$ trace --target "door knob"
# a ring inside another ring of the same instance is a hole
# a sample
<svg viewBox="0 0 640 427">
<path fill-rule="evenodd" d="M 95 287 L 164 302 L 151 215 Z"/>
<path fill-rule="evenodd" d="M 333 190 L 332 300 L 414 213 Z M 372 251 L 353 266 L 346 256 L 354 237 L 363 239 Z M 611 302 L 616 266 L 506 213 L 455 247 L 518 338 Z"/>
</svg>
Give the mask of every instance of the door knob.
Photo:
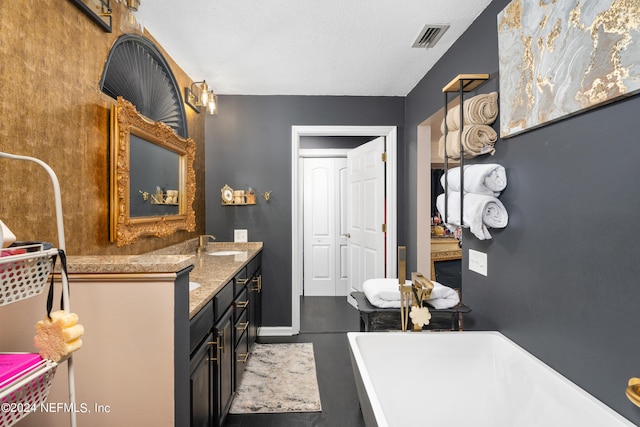
<svg viewBox="0 0 640 427">
<path fill-rule="evenodd" d="M 347 238 L 349 239 L 351 237 L 350 234 L 351 233 L 345 233 L 347 234 L 343 234 L 342 236 Z"/>
</svg>

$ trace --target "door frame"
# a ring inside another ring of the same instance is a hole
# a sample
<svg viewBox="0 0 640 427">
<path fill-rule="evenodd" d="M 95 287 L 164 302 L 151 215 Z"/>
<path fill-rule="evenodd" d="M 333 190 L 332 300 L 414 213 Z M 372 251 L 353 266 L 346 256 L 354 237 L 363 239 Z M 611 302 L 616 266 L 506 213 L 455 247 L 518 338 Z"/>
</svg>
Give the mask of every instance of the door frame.
<svg viewBox="0 0 640 427">
<path fill-rule="evenodd" d="M 386 219 L 387 227 L 386 246 L 387 262 L 386 271 L 387 277 L 397 277 L 396 253 L 397 242 L 397 126 L 292 126 L 292 155 L 291 159 L 292 175 L 292 281 L 291 289 L 292 303 L 292 320 L 291 335 L 297 335 L 300 331 L 300 288 L 303 278 L 303 196 L 302 175 L 300 171 L 300 137 L 305 136 L 370 136 L 375 137 L 384 136 L 386 140 L 387 159 L 386 164 Z"/>
</svg>

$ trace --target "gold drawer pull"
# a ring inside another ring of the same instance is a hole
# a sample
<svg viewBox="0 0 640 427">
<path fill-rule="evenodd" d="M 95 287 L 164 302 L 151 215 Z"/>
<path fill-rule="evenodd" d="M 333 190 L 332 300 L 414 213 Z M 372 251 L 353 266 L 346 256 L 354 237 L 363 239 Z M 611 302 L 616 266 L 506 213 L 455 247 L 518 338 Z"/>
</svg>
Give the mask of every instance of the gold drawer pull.
<svg viewBox="0 0 640 427">
<path fill-rule="evenodd" d="M 262 284 L 262 276 L 260 275 L 251 281 L 257 285 L 253 287 L 253 290 L 258 291 L 259 293 L 261 292 Z"/>
<path fill-rule="evenodd" d="M 218 357 L 219 343 L 219 339 L 218 337 L 216 341 L 207 342 L 207 345 L 215 345 L 217 346 L 216 351 L 216 357 L 214 358 L 207 358 L 208 363 L 209 362 L 213 362 L 215 361 L 217 365 L 217 363 L 219 359 Z"/>
<path fill-rule="evenodd" d="M 245 308 L 249 305 L 249 301 L 238 301 L 237 303 L 236 301 L 236 306 L 240 308 Z"/>
<path fill-rule="evenodd" d="M 238 353 L 239 358 L 237 360 L 238 363 L 247 363 L 247 361 L 250 355 L 250 353 Z"/>
<path fill-rule="evenodd" d="M 236 329 L 239 331 L 244 331 L 248 328 L 249 322 L 248 320 L 247 322 L 239 323 L 237 327 L 236 325 Z"/>
<path fill-rule="evenodd" d="M 249 280 L 248 278 L 245 278 L 241 279 L 236 279 L 236 285 L 245 285 Z"/>
<path fill-rule="evenodd" d="M 221 333 L 219 331 L 217 340 L 218 342 L 218 350 L 225 352 L 226 334 L 226 329 L 227 328 L 223 329 Z M 220 342 L 220 336 L 222 336 L 222 342 Z"/>
</svg>

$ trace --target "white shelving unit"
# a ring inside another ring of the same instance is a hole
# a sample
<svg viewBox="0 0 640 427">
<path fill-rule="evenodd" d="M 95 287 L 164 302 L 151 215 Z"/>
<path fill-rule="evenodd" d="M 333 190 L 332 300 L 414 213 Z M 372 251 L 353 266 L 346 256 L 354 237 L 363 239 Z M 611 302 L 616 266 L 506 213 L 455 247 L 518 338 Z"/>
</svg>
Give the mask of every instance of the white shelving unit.
<svg viewBox="0 0 640 427">
<path fill-rule="evenodd" d="M 37 163 L 47 171 L 53 184 L 59 245 L 57 249 L 45 249 L 41 247 L 23 247 L 27 252 L 19 254 L 0 257 L 0 307 L 41 294 L 48 280 L 53 263 L 53 258 L 65 249 L 64 230 L 59 182 L 53 170 L 45 163 L 39 159 L 0 152 L 0 158 L 28 161 Z M 50 360 L 44 360 L 16 381 L 0 389 L 0 402 L 5 405 L 0 413 L 0 427 L 10 427 L 29 414 L 31 410 L 47 399 L 58 364 Z M 73 361 L 71 356 L 59 363 L 68 363 L 69 407 L 75 407 L 75 393 Z M 69 288 L 67 275 L 63 268 L 61 276 L 63 309 L 68 313 L 70 309 L 69 304 Z M 70 410 L 70 426 L 76 427 L 76 411 Z"/>
</svg>

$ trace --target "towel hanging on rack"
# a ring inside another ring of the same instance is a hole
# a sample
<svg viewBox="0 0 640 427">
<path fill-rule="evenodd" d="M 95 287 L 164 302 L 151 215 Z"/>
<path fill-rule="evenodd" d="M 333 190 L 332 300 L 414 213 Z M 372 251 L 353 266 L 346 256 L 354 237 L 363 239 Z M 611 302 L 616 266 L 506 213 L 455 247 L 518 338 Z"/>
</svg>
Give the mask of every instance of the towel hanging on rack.
<svg viewBox="0 0 640 427">
<path fill-rule="evenodd" d="M 445 224 L 451 229 L 455 230 L 456 226 L 460 225 L 469 227 L 471 232 L 480 240 L 487 240 L 492 238 L 487 228 L 503 228 L 507 226 L 508 220 L 508 214 L 505 207 L 500 200 L 492 196 L 481 195 L 467 192 L 464 196 L 464 207 L 463 220 L 464 224 L 460 224 L 460 192 L 450 191 L 448 194 L 448 218 L 445 218 Z M 438 195 L 436 205 L 440 213 L 444 218 L 445 193 Z"/>
<path fill-rule="evenodd" d="M 496 91 L 491 93 L 478 95 L 464 101 L 464 109 L 463 113 L 465 126 L 470 125 L 491 125 L 497 118 L 499 109 L 498 104 L 498 95 Z M 449 131 L 460 129 L 460 105 L 453 106 L 447 113 L 446 122 Z M 444 120 L 441 129 L 444 134 Z"/>
<path fill-rule="evenodd" d="M 476 164 L 464 166 L 464 192 L 499 197 L 502 191 L 506 188 L 507 182 L 507 178 L 505 168 L 499 164 L 492 163 L 488 164 Z M 446 175 L 446 182 L 450 191 L 461 191 L 460 184 L 461 178 L 460 167 L 449 169 Z M 445 175 L 442 175 L 440 182 L 444 190 L 445 187 Z"/>
<path fill-rule="evenodd" d="M 460 159 L 460 145 L 464 145 L 465 155 L 465 159 L 472 158 L 484 154 L 494 154 L 495 150 L 494 145 L 497 140 L 497 134 L 494 129 L 487 125 L 470 125 L 464 127 L 462 134 L 459 130 L 453 131 L 449 131 L 447 135 L 446 142 L 447 154 L 450 159 Z M 444 159 L 444 136 L 439 139 L 439 156 Z"/>
</svg>

